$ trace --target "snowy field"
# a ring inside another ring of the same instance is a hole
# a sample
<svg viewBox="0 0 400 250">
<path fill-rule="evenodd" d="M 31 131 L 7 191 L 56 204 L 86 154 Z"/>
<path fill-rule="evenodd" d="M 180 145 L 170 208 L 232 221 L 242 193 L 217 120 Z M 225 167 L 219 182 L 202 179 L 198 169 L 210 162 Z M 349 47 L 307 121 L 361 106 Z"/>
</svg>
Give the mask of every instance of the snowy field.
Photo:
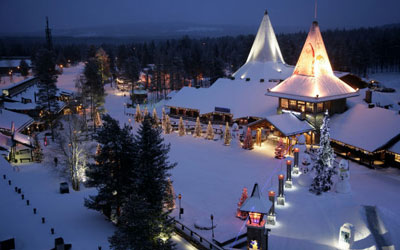
<svg viewBox="0 0 400 250">
<path fill-rule="evenodd" d="M 194 222 L 207 222 L 213 213 L 216 225 L 215 238 L 221 242 L 234 237 L 245 232 L 244 222 L 235 217 L 237 206 L 243 187 L 247 187 L 249 194 L 255 182 L 259 184 L 264 195 L 270 190 L 278 191 L 278 174 L 285 172 L 285 161 L 273 158 L 274 145 L 269 143 L 250 151 L 241 149 L 237 144 L 230 146 L 223 146 L 221 141 L 210 141 L 190 136 L 179 137 L 176 133 L 165 136 L 166 143 L 171 143 L 170 161 L 179 163 L 177 167 L 171 171 L 175 194 L 182 194 L 182 206 L 185 210 L 181 222 L 194 230 Z M 297 185 L 298 177 L 294 176 L 294 188 L 286 191 L 286 206 L 276 206 L 277 218 L 277 226 L 271 226 L 270 249 L 336 249 L 340 227 L 347 221 L 355 226 L 355 238 L 354 249 L 376 249 L 374 239 L 367 225 L 366 217 L 362 206 L 367 205 L 377 206 L 379 214 L 394 246 L 400 247 L 400 220 L 398 216 L 400 209 L 400 201 L 398 191 L 400 184 L 400 171 L 396 169 L 372 170 L 351 162 L 350 166 L 352 194 L 339 194 L 332 192 L 318 196 L 309 193 L 307 188 Z M 52 160 L 55 155 L 46 147 L 48 158 L 41 164 L 30 164 L 18 165 L 19 172 L 12 169 L 4 160 L 0 158 L 0 238 L 17 237 L 17 249 L 50 249 L 54 243 L 54 238 L 61 236 L 76 249 L 96 249 L 99 245 L 108 250 L 107 238 L 112 235 L 114 228 L 100 213 L 83 207 L 83 198 L 97 191 L 84 188 L 80 191 L 64 195 L 58 193 L 59 182 L 64 181 L 64 177 L 54 170 Z M 132 117 L 125 113 L 135 114 L 135 110 L 124 108 L 124 103 L 128 102 L 128 96 L 108 86 L 105 107 L 106 111 L 123 124 L 131 123 L 137 129 Z M 84 69 L 81 63 L 79 66 L 64 69 L 64 74 L 59 77 L 58 87 L 74 91 L 76 75 Z M 179 237 L 174 236 L 173 240 L 179 244 L 179 249 L 194 249 Z M 147 106 L 150 113 L 155 106 L 160 116 L 163 103 Z M 211 240 L 211 231 L 196 230 L 199 234 Z M 13 190 L 15 186 L 22 188 L 25 200 Z M 11 187 L 2 177 L 3 173 L 12 181 Z M 32 211 L 34 206 L 39 210 L 35 216 Z M 50 234 L 51 227 L 55 227 L 55 235 Z M 46 223 L 42 224 L 40 219 L 46 216 Z M 391 77 L 395 86 L 397 77 Z M 26 199 L 30 200 L 30 206 L 26 206 Z M 177 210 L 172 213 L 177 217 Z"/>
</svg>

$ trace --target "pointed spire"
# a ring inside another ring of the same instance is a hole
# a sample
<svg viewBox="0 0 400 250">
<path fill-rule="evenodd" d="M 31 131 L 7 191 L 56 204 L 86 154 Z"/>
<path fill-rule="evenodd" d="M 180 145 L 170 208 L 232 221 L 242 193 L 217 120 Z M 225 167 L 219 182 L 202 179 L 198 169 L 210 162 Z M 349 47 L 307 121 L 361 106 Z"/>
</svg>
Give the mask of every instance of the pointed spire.
<svg viewBox="0 0 400 250">
<path fill-rule="evenodd" d="M 314 21 L 311 27 L 299 58 L 294 71 L 294 74 L 301 75 L 312 76 L 327 75 L 325 74 L 333 75 L 332 69 L 327 53 L 317 21 Z"/>
<path fill-rule="evenodd" d="M 256 61 L 263 62 L 269 62 L 267 61 L 275 62 L 279 62 L 284 63 L 284 62 L 277 40 L 272 26 L 269 18 L 267 10 L 266 10 L 256 36 L 250 52 L 246 62 Z"/>
<path fill-rule="evenodd" d="M 269 203 L 267 199 L 261 195 L 258 184 L 256 183 L 255 183 L 250 197 L 246 200 L 240 208 L 240 211 L 253 212 L 264 213 L 264 214 L 268 213 L 269 209 Z"/>
</svg>

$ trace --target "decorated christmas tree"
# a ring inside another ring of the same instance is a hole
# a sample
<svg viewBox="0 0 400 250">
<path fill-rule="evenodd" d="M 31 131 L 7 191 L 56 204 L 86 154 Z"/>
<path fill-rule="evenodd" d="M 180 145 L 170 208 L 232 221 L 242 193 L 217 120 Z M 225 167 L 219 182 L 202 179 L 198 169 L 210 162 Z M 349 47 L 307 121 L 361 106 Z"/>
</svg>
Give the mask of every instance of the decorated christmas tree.
<svg viewBox="0 0 400 250">
<path fill-rule="evenodd" d="M 153 108 L 152 115 L 154 121 L 157 126 L 158 126 L 159 122 L 158 116 L 155 108 Z"/>
<path fill-rule="evenodd" d="M 247 129 L 247 130 L 245 138 L 243 144 L 243 148 L 246 149 L 253 149 L 253 140 L 251 130 L 249 126 Z"/>
<path fill-rule="evenodd" d="M 206 135 L 206 139 L 209 140 L 213 140 L 214 138 L 214 131 L 210 120 L 207 127 Z"/>
<path fill-rule="evenodd" d="M 275 149 L 275 158 L 279 159 L 283 159 L 284 158 L 285 150 L 285 146 L 283 142 L 283 140 L 284 139 L 280 138 L 278 144 Z"/>
<path fill-rule="evenodd" d="M 186 133 L 185 125 L 184 125 L 182 117 L 181 116 L 179 122 L 178 126 L 179 136 L 184 136 Z"/>
<path fill-rule="evenodd" d="M 138 103 L 136 107 L 135 122 L 141 122 L 142 120 L 142 115 L 141 113 L 139 104 Z"/>
<path fill-rule="evenodd" d="M 167 114 L 166 117 L 165 126 L 164 133 L 166 134 L 170 134 L 172 132 L 172 128 L 169 116 Z"/>
<path fill-rule="evenodd" d="M 317 159 L 312 169 L 317 173 L 310 188 L 310 191 L 318 195 L 319 195 L 323 192 L 327 192 L 331 189 L 333 184 L 332 180 L 332 176 L 336 173 L 334 165 L 335 154 L 330 144 L 330 135 L 328 111 L 327 113 L 326 111 L 320 131 L 321 135 L 320 136 L 320 142 L 319 147 L 317 151 Z"/>
<path fill-rule="evenodd" d="M 200 118 L 198 117 L 197 117 L 195 126 L 194 131 L 194 132 L 193 136 L 196 137 L 201 137 L 202 130 L 200 122 Z"/>
<path fill-rule="evenodd" d="M 38 141 L 38 137 L 36 134 L 34 137 L 34 146 L 33 153 L 34 161 L 37 162 L 41 162 L 43 158 L 43 155 L 42 150 L 40 146 L 39 139 Z"/>
<path fill-rule="evenodd" d="M 231 133 L 230 131 L 229 124 L 227 121 L 226 123 L 224 135 L 224 145 L 230 145 L 230 143 L 232 139 Z"/>
<path fill-rule="evenodd" d="M 144 116 L 145 118 L 148 114 L 149 115 L 148 109 L 146 106 L 144 112 Z"/>
<path fill-rule="evenodd" d="M 162 128 L 165 132 L 166 119 L 166 115 L 164 107 L 162 109 L 162 115 L 161 122 Z"/>
<path fill-rule="evenodd" d="M 236 217 L 241 218 L 239 219 L 245 220 L 247 217 L 247 212 L 240 211 L 240 207 L 241 207 L 248 197 L 248 195 L 247 188 L 243 188 L 242 194 L 240 200 L 237 205 L 238 205 L 237 210 Z"/>
</svg>

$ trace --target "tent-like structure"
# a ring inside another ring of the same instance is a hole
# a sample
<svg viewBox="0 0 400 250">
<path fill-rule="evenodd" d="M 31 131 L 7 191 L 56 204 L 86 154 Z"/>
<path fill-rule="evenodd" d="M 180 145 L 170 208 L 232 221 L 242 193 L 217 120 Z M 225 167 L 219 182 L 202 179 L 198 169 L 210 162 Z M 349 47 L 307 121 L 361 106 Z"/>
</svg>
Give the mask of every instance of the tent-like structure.
<svg viewBox="0 0 400 250">
<path fill-rule="evenodd" d="M 247 79 L 259 81 L 263 79 L 264 81 L 285 79 L 290 76 L 293 71 L 293 67 L 286 64 L 285 63 L 271 23 L 267 12 L 266 10 L 259 28 L 250 52 L 247 59 L 246 63 L 233 74 L 234 78 Z"/>
<path fill-rule="evenodd" d="M 332 69 L 319 28 L 318 24 L 315 20 L 312 24 L 300 56 L 292 76 L 268 91 L 267 95 L 315 103 L 325 101 L 341 99 L 359 95 L 357 91 L 335 76 Z"/>
</svg>

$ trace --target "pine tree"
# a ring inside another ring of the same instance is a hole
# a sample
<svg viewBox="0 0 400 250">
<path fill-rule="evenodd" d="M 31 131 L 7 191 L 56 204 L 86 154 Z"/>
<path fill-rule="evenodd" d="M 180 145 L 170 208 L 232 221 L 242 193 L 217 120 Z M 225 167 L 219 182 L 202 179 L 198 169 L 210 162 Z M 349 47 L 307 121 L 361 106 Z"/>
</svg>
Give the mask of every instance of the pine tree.
<svg viewBox="0 0 400 250">
<path fill-rule="evenodd" d="M 99 70 L 101 78 L 101 82 L 103 83 L 106 82 L 111 75 L 110 73 L 110 69 L 109 58 L 107 54 L 103 49 L 104 48 L 99 48 L 96 53 L 95 56 L 99 66 Z"/>
<path fill-rule="evenodd" d="M 198 117 L 197 117 L 195 126 L 194 131 L 194 137 L 201 137 L 202 130 L 200 122 L 200 118 Z"/>
<path fill-rule="evenodd" d="M 173 187 L 172 182 L 170 178 L 168 178 L 168 182 L 167 191 L 166 191 L 168 195 L 164 205 L 168 210 L 173 210 L 175 207 L 175 196 L 176 198 L 175 192 Z"/>
<path fill-rule="evenodd" d="M 136 122 L 138 123 L 142 121 L 142 115 L 141 113 L 139 104 L 136 105 L 135 121 Z"/>
<path fill-rule="evenodd" d="M 25 77 L 28 76 L 29 72 L 29 67 L 26 61 L 25 60 L 21 60 L 19 66 L 19 68 L 21 75 Z"/>
<path fill-rule="evenodd" d="M 253 140 L 251 130 L 249 126 L 247 129 L 247 130 L 245 138 L 243 144 L 243 148 L 246 149 L 253 149 Z"/>
<path fill-rule="evenodd" d="M 209 140 L 214 140 L 214 131 L 212 126 L 211 121 L 209 121 L 206 132 L 206 139 Z"/>
<path fill-rule="evenodd" d="M 224 145 L 230 145 L 230 143 L 232 139 L 232 137 L 230 131 L 229 124 L 227 121 L 226 123 L 224 135 Z"/>
<path fill-rule="evenodd" d="M 147 106 L 146 105 L 144 112 L 144 117 L 148 116 L 149 114 Z"/>
<path fill-rule="evenodd" d="M 97 132 L 94 139 L 100 144 L 99 151 L 95 157 L 95 163 L 89 164 L 86 173 L 87 180 L 86 185 L 90 187 L 95 187 L 98 191 L 98 195 L 90 195 L 88 199 L 85 199 L 85 207 L 103 212 L 106 216 L 110 218 L 114 215 L 118 217 L 120 215 L 122 206 L 124 205 L 128 196 L 132 191 L 129 187 L 131 181 L 132 171 L 135 160 L 135 154 L 134 139 L 130 129 L 127 125 L 122 130 L 119 126 L 118 122 L 108 115 L 103 115 L 103 126 Z"/>
<path fill-rule="evenodd" d="M 146 116 L 135 138 L 135 150 L 137 154 L 135 170 L 135 176 L 131 179 L 130 190 L 134 190 L 123 211 L 123 215 L 120 219 L 120 226 L 110 241 L 113 249 L 173 249 L 173 244 L 170 238 L 173 231 L 173 225 L 167 216 L 170 212 L 164 210 L 165 205 L 168 200 L 173 199 L 168 191 L 168 183 L 169 171 L 177 165 L 168 162 L 168 153 L 170 149 L 170 145 L 165 145 L 159 128 L 154 128 L 150 117 Z"/>
<path fill-rule="evenodd" d="M 166 134 L 170 134 L 172 131 L 172 127 L 169 116 L 167 114 L 166 117 L 165 126 L 164 133 Z"/>
<path fill-rule="evenodd" d="M 247 218 L 247 212 L 240 211 L 240 209 L 241 207 L 248 197 L 248 195 L 247 188 L 243 188 L 242 194 L 240 199 L 237 205 L 238 206 L 237 209 L 236 217 L 237 217 L 243 220 Z"/>
<path fill-rule="evenodd" d="M 186 133 L 185 125 L 184 125 L 182 117 L 181 116 L 179 122 L 178 126 L 179 136 L 184 136 Z"/>
<path fill-rule="evenodd" d="M 166 121 L 166 115 L 164 107 L 162 109 L 162 117 L 161 121 L 162 123 L 162 127 L 163 131 L 165 131 Z"/>
<path fill-rule="evenodd" d="M 320 146 L 317 151 L 317 159 L 313 167 L 316 173 L 316 175 L 311 186 L 310 191 L 318 195 L 319 195 L 323 192 L 327 192 L 331 189 L 333 184 L 332 179 L 333 175 L 336 173 L 334 164 L 335 155 L 333 150 L 330 144 L 330 138 L 329 119 L 328 112 L 326 111 L 320 131 L 321 132 L 320 141 Z"/>
</svg>

